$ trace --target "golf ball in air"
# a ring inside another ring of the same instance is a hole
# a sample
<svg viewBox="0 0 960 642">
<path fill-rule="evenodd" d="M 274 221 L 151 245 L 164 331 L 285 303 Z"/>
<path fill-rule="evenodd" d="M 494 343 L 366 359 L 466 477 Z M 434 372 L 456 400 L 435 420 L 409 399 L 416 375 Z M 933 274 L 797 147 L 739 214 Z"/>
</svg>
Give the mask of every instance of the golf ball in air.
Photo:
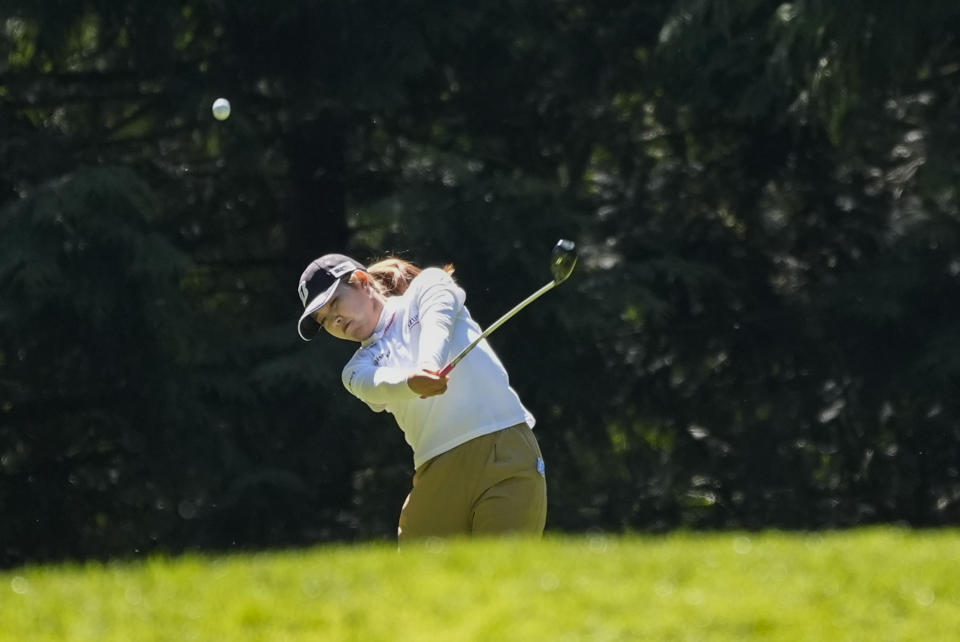
<svg viewBox="0 0 960 642">
<path fill-rule="evenodd" d="M 230 116 L 231 108 L 229 101 L 224 98 L 217 98 L 212 105 L 212 112 L 214 117 L 218 120 L 225 120 Z"/>
</svg>

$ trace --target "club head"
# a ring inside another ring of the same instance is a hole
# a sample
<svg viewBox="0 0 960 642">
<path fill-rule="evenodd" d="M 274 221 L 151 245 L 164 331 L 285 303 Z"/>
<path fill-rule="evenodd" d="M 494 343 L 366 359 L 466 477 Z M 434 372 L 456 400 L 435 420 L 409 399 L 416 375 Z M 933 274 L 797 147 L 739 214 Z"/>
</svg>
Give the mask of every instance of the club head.
<svg viewBox="0 0 960 642">
<path fill-rule="evenodd" d="M 566 280 L 572 273 L 577 261 L 576 244 L 572 241 L 564 239 L 560 239 L 553 249 L 552 253 L 551 270 L 555 283 L 559 284 Z"/>
</svg>

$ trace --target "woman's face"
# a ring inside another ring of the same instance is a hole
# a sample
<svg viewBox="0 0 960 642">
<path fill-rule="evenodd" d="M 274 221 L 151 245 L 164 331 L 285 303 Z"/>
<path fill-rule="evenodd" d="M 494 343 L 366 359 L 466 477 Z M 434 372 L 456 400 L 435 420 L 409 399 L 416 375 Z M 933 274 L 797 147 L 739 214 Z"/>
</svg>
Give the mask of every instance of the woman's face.
<svg viewBox="0 0 960 642">
<path fill-rule="evenodd" d="M 314 313 L 313 318 L 331 335 L 340 339 L 360 342 L 369 337 L 376 328 L 382 306 L 372 287 L 361 283 L 357 285 L 341 282 L 328 303 Z"/>
</svg>

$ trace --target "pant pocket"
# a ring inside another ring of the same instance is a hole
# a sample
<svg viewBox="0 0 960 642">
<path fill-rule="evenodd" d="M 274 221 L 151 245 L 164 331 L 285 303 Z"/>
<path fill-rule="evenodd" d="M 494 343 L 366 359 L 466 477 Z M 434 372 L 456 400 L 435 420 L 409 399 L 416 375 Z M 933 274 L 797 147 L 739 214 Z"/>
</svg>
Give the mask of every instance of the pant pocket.
<svg viewBox="0 0 960 642">
<path fill-rule="evenodd" d="M 507 466 L 522 469 L 533 469 L 538 467 L 538 460 L 540 460 L 540 453 L 532 434 L 526 425 L 521 425 L 502 430 L 497 434 L 497 438 L 494 443 L 493 456 L 494 463 L 499 466 Z"/>
</svg>

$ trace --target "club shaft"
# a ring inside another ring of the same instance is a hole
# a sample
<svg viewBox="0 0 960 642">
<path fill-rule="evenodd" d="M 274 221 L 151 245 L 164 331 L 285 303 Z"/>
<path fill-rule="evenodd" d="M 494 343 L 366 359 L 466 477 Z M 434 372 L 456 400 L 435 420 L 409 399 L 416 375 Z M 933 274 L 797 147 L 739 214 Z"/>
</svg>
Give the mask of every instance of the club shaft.
<svg viewBox="0 0 960 642">
<path fill-rule="evenodd" d="M 491 334 L 504 323 L 511 318 L 521 310 L 557 285 L 557 281 L 555 280 L 548 283 L 529 296 L 503 315 L 487 328 L 480 336 L 464 349 L 447 365 L 440 371 L 439 375 L 444 376 L 450 372 L 470 351 Z"/>
</svg>

